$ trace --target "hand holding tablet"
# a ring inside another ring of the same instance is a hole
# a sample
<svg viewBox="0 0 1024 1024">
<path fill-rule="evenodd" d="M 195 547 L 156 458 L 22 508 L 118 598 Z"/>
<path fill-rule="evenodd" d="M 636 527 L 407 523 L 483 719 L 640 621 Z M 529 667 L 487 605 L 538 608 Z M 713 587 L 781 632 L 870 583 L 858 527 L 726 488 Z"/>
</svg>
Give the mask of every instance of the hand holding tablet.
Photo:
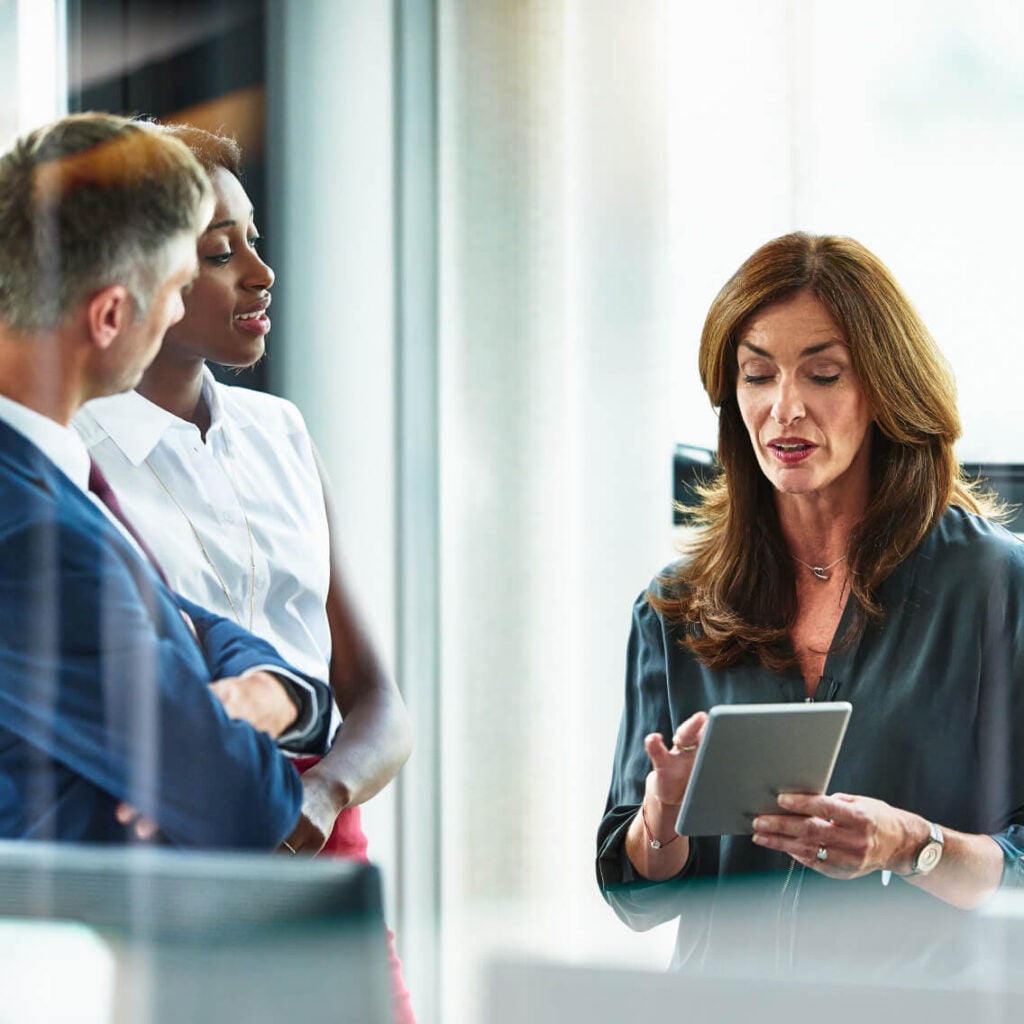
<svg viewBox="0 0 1024 1024">
<path fill-rule="evenodd" d="M 760 813 L 781 813 L 776 800 L 781 792 L 824 793 L 828 785 L 853 706 L 846 702 L 721 705 L 712 707 L 676 824 L 676 832 L 685 836 L 752 834 L 752 819 Z"/>
</svg>

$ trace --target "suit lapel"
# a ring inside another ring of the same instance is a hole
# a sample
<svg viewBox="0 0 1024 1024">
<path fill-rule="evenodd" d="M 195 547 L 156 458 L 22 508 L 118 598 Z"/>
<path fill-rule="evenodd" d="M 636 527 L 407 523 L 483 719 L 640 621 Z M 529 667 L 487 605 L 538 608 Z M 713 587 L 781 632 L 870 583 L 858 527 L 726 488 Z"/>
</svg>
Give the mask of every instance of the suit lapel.
<svg viewBox="0 0 1024 1024">
<path fill-rule="evenodd" d="M 7 424 L 0 420 L 0 471 L 22 494 L 11 495 L 14 502 L 48 499 L 67 514 L 80 518 L 103 539 L 105 545 L 115 549 L 127 562 L 134 574 L 151 578 L 157 593 L 164 592 L 177 604 L 150 562 L 81 488 L 77 485 L 39 448 Z M 19 511 L 16 507 L 5 510 L 4 518 L 17 517 Z"/>
</svg>

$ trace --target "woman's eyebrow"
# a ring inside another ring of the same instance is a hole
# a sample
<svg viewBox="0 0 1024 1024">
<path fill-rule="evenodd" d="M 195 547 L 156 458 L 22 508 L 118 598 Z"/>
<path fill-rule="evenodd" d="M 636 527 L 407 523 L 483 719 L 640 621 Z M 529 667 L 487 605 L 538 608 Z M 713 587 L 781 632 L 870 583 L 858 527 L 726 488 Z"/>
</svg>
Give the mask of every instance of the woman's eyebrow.
<svg viewBox="0 0 1024 1024">
<path fill-rule="evenodd" d="M 209 225 L 205 230 L 204 234 L 227 227 L 231 227 L 235 225 L 237 221 L 230 219 L 228 219 Z"/>
<path fill-rule="evenodd" d="M 800 358 L 818 354 L 836 345 L 845 344 L 837 338 L 820 344 L 810 346 L 801 351 Z M 740 340 L 740 346 L 748 348 L 757 355 L 774 361 L 775 357 L 769 352 L 750 342 L 745 340 Z"/>
<path fill-rule="evenodd" d="M 205 229 L 204 234 L 216 230 L 233 227 L 237 224 L 237 221 L 233 219 L 226 219 L 221 221 L 211 224 Z M 250 208 L 249 215 L 249 221 L 252 222 L 255 213 L 254 208 Z"/>
<path fill-rule="evenodd" d="M 801 358 L 818 354 L 834 346 L 845 344 L 840 340 L 835 339 L 807 347 L 801 353 Z"/>
</svg>

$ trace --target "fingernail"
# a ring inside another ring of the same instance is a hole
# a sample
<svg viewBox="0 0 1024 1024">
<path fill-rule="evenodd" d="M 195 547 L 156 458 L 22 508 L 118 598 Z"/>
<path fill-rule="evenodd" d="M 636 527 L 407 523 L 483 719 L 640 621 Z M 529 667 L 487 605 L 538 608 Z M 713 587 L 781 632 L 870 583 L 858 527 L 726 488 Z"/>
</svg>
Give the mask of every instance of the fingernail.
<svg viewBox="0 0 1024 1024">
<path fill-rule="evenodd" d="M 781 794 L 778 798 L 778 804 L 784 808 L 792 808 L 795 803 L 794 797 L 789 794 Z"/>
<path fill-rule="evenodd" d="M 752 826 L 755 832 L 760 830 L 764 826 L 763 818 L 755 817 L 752 822 Z"/>
</svg>

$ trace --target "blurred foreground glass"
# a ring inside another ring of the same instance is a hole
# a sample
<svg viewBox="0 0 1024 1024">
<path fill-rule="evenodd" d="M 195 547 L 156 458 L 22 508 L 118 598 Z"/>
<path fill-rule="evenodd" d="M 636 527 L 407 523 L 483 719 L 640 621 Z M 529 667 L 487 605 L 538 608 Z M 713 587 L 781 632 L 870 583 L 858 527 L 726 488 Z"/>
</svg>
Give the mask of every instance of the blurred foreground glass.
<svg viewBox="0 0 1024 1024">
<path fill-rule="evenodd" d="M 348 861 L 289 858 L 276 854 L 200 853 L 141 847 L 129 849 L 0 841 L 0 945 L 11 944 L 16 955 L 3 959 L 0 1019 L 15 1024 L 53 1020 L 118 1024 L 223 1024 L 227 1021 L 274 1024 L 286 1019 L 332 1020 L 352 1024 L 387 1024 L 393 1018 L 378 871 L 371 866 Z"/>
<path fill-rule="evenodd" d="M 727 889 L 694 894 L 692 913 L 710 912 L 712 902 L 724 945 L 736 948 L 732 960 L 694 964 L 681 974 L 632 969 L 610 963 L 576 964 L 539 959 L 495 957 L 485 970 L 486 1001 L 481 1019 L 493 1024 L 560 1024 L 567 1020 L 584 1020 L 591 1024 L 613 1024 L 634 1018 L 639 1004 L 646 1019 L 688 1018 L 727 1021 L 755 1020 L 777 1024 L 807 1015 L 812 1006 L 833 1024 L 916 1021 L 953 1024 L 972 1019 L 992 1024 L 1007 1024 L 1018 1019 L 1024 981 L 1018 966 L 1024 951 L 1024 900 L 1019 892 L 996 898 L 983 910 L 961 914 L 953 944 L 957 952 L 941 960 L 903 956 L 901 966 L 881 970 L 876 952 L 890 942 L 926 949 L 938 937 L 927 900 L 903 890 L 908 899 L 896 899 L 880 885 L 873 899 L 860 897 L 856 906 L 841 898 L 818 906 L 822 928 L 815 948 L 805 947 L 803 965 L 796 969 L 784 963 L 794 949 L 752 945 L 745 908 L 759 897 L 757 880 L 747 880 Z"/>
</svg>

